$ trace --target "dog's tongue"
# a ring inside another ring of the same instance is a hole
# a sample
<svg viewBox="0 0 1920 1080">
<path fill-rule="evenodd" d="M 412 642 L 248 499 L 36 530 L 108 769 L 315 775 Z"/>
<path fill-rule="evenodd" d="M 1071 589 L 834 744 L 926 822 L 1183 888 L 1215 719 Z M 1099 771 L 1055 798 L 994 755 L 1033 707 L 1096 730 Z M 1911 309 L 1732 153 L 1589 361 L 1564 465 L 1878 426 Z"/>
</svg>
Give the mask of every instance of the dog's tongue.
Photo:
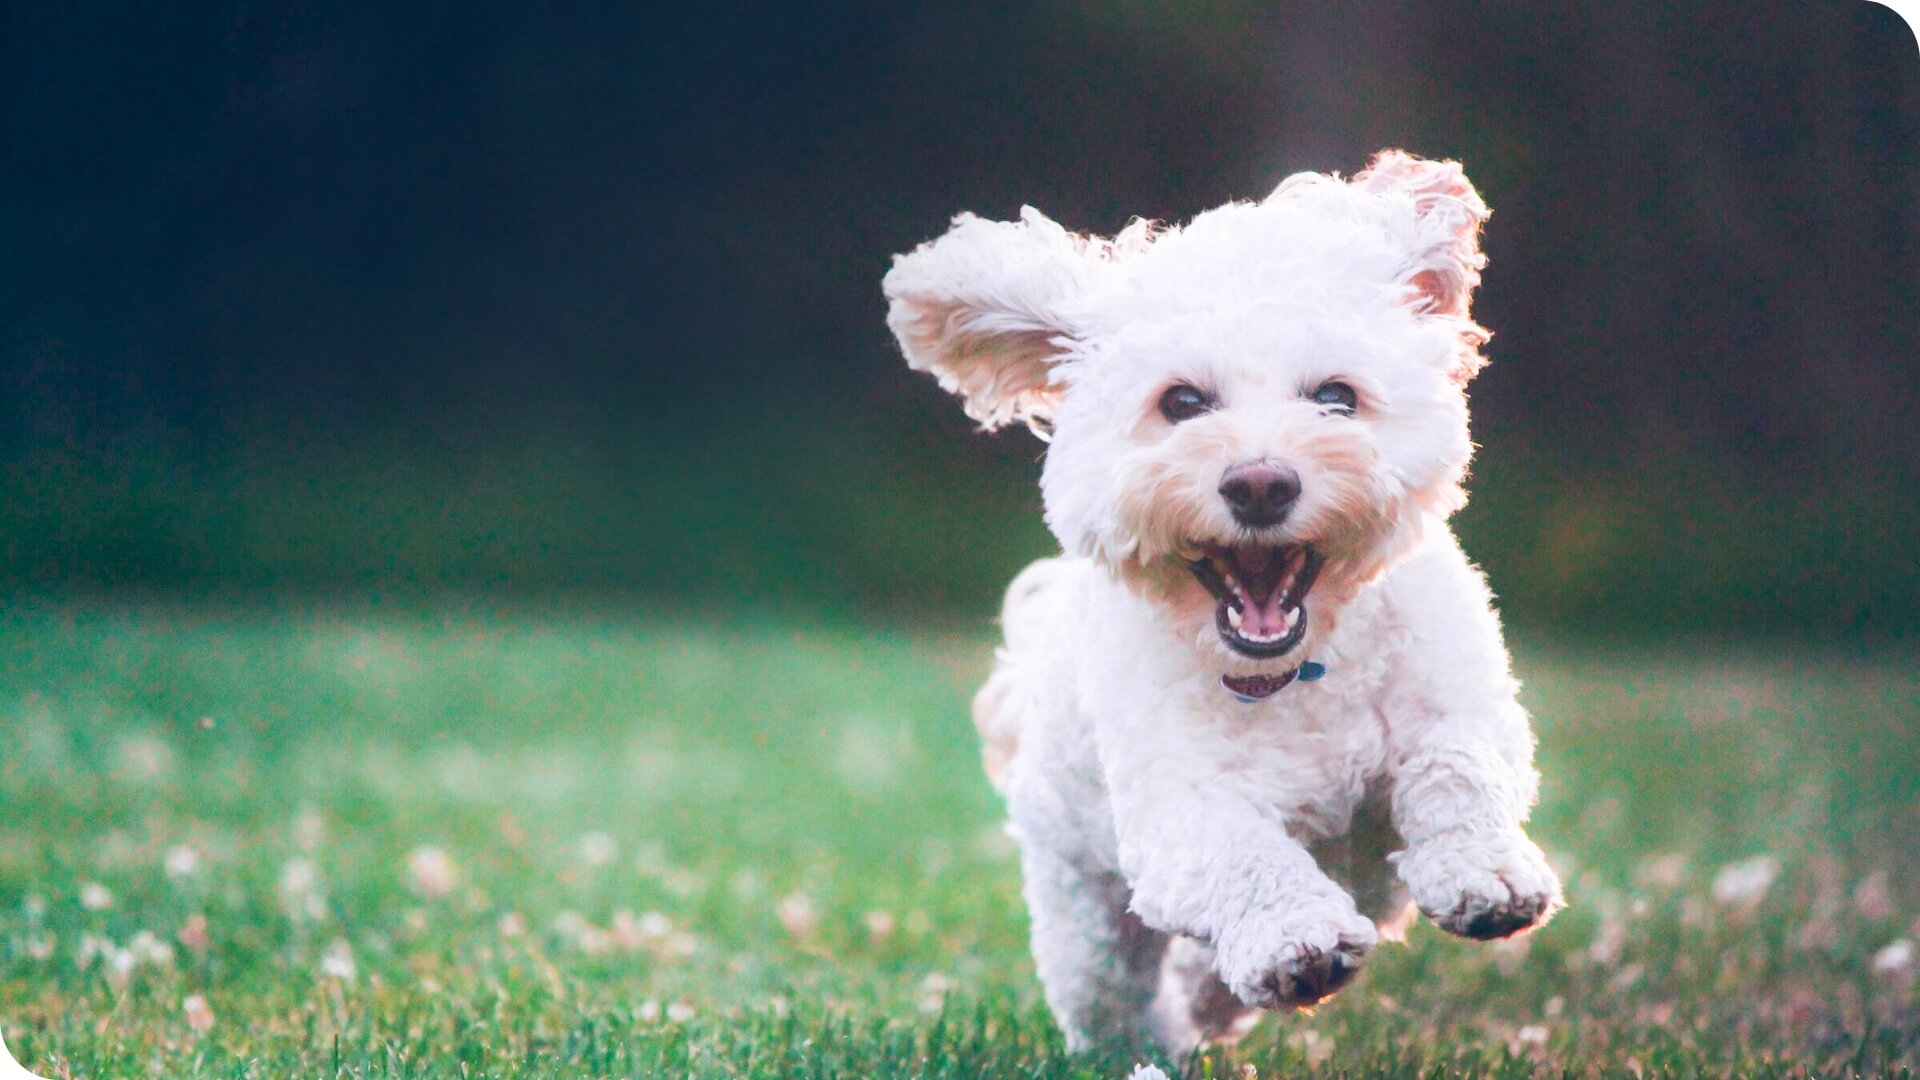
<svg viewBox="0 0 1920 1080">
<path fill-rule="evenodd" d="M 1241 612 L 1240 632 L 1244 635 L 1262 637 L 1284 634 L 1289 628 L 1282 606 L 1283 590 L 1274 589 L 1262 597 L 1249 588 L 1250 599 Z"/>
<path fill-rule="evenodd" d="M 1260 637 L 1284 634 L 1289 628 L 1282 604 L 1300 557 L 1281 561 L 1271 549 L 1249 549 L 1235 553 L 1235 570 L 1246 600 L 1240 613 L 1240 633 Z"/>
</svg>

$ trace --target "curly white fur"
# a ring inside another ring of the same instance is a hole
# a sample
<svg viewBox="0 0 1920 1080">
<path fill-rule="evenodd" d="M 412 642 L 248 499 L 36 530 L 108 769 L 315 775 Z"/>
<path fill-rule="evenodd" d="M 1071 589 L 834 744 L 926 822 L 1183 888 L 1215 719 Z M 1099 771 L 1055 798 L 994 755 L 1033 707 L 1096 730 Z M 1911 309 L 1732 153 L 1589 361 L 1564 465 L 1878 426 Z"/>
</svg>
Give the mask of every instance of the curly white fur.
<svg viewBox="0 0 1920 1080">
<path fill-rule="evenodd" d="M 1468 305 L 1483 263 L 1477 232 L 1488 211 L 1457 165 L 1386 151 L 1351 182 L 1309 173 L 1288 178 L 1267 200 L 1222 206 L 1175 230 L 1138 222 L 1112 241 L 1073 235 L 1029 207 L 1015 224 L 960 216 L 946 235 L 899 259 L 885 281 L 891 324 L 912 367 L 933 373 L 988 427 L 1020 420 L 1053 428 L 1042 483 L 1047 519 L 1068 554 L 1027 569 L 1008 591 L 1005 650 L 974 705 L 990 773 L 1003 788 L 1020 839 L 1035 958 L 1049 1003 L 1072 1047 L 1151 1036 L 1174 1050 L 1245 1032 L 1250 1009 L 1306 1006 L 1339 988 L 1381 938 L 1402 927 L 1408 899 L 1450 932 L 1493 937 L 1541 923 L 1559 903 L 1560 885 L 1522 825 L 1536 797 L 1533 743 L 1487 588 L 1448 530 L 1471 452 L 1464 387 L 1483 362 Z M 1198 549 L 1256 541 L 1309 546 L 1324 557 L 1304 638 L 1283 657 L 1256 660 L 1228 646 L 1215 625 L 1216 599 L 1188 567 Z M 1281 524 L 1262 530 L 1239 523 L 1220 494 L 1223 471 L 1245 461 L 1278 462 L 1298 473 L 1300 493 Z M 1225 691 L 1221 678 L 1281 674 L 1310 658 L 1328 673 L 1248 704 Z M 1173 424 L 1156 405 L 1174 383 L 1204 388 L 1214 404 L 1203 416 Z M 1314 403 L 1313 390 L 1333 379 L 1353 387 L 1360 402 L 1352 416 Z"/>
</svg>

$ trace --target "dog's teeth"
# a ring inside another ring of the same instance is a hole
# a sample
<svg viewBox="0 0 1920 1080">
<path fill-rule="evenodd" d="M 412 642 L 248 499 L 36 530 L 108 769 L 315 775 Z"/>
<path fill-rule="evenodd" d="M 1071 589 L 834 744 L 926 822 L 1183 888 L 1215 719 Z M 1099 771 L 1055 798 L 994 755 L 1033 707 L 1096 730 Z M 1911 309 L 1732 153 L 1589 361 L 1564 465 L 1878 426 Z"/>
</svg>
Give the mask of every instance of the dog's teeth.
<svg viewBox="0 0 1920 1080">
<path fill-rule="evenodd" d="M 1293 629 L 1298 623 L 1300 615 L 1300 608 L 1288 608 L 1285 613 L 1285 624 L 1289 630 Z"/>
<path fill-rule="evenodd" d="M 1241 628 L 1243 617 L 1239 609 L 1229 606 L 1227 610 L 1227 619 L 1230 625 L 1237 631 Z"/>
</svg>

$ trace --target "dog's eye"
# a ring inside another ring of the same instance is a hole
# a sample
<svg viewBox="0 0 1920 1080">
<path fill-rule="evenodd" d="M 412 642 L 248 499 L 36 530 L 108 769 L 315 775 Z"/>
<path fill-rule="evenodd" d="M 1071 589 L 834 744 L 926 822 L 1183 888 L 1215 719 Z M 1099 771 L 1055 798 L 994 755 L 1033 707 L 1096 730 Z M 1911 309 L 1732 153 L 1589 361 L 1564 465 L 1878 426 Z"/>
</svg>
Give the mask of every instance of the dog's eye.
<svg viewBox="0 0 1920 1080">
<path fill-rule="evenodd" d="M 1357 403 L 1357 395 L 1351 386 L 1338 381 L 1327 381 L 1314 390 L 1311 396 L 1314 402 L 1341 412 L 1350 414 L 1355 410 Z"/>
<path fill-rule="evenodd" d="M 1213 408 L 1214 402 L 1208 395 L 1193 386 L 1185 384 L 1177 384 L 1164 391 L 1159 400 L 1159 408 L 1163 416 L 1171 423 L 1175 424 L 1191 419 L 1209 411 Z"/>
</svg>

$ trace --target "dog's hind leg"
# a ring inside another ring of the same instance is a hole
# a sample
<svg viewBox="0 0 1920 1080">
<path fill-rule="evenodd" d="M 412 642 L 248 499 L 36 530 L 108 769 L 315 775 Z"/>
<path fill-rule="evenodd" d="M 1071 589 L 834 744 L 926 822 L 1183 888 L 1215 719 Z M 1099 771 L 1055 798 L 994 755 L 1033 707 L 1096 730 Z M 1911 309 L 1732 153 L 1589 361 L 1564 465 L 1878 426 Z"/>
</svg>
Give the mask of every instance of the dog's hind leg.
<svg viewBox="0 0 1920 1080">
<path fill-rule="evenodd" d="M 1028 843 L 1023 848 L 1024 893 L 1031 915 L 1032 950 L 1048 1004 L 1073 1053 L 1099 1047 L 1138 1046 L 1155 1037 L 1152 1009 L 1167 938 L 1147 928 L 1127 908 L 1128 890 L 1117 876 L 1087 869 L 1039 845 Z"/>
<path fill-rule="evenodd" d="M 1230 1044 L 1244 1037 L 1258 1021 L 1262 1011 L 1246 1006 L 1216 974 L 1214 949 L 1200 940 L 1180 934 L 1170 940 L 1161 971 L 1159 991 L 1154 1004 L 1154 1031 L 1156 1041 L 1173 1055 L 1184 1055 L 1205 1044 Z"/>
<path fill-rule="evenodd" d="M 1050 635 L 1052 616 L 1060 595 L 1074 571 L 1068 559 L 1052 558 L 1037 560 L 1017 575 L 1007 589 L 1000 618 L 1006 644 L 997 651 L 993 671 L 972 700 L 971 714 L 982 741 L 983 765 L 991 783 L 1004 794 L 1007 782 L 1006 771 L 1018 748 L 1035 686 L 1044 682 L 1045 644 Z"/>
</svg>

